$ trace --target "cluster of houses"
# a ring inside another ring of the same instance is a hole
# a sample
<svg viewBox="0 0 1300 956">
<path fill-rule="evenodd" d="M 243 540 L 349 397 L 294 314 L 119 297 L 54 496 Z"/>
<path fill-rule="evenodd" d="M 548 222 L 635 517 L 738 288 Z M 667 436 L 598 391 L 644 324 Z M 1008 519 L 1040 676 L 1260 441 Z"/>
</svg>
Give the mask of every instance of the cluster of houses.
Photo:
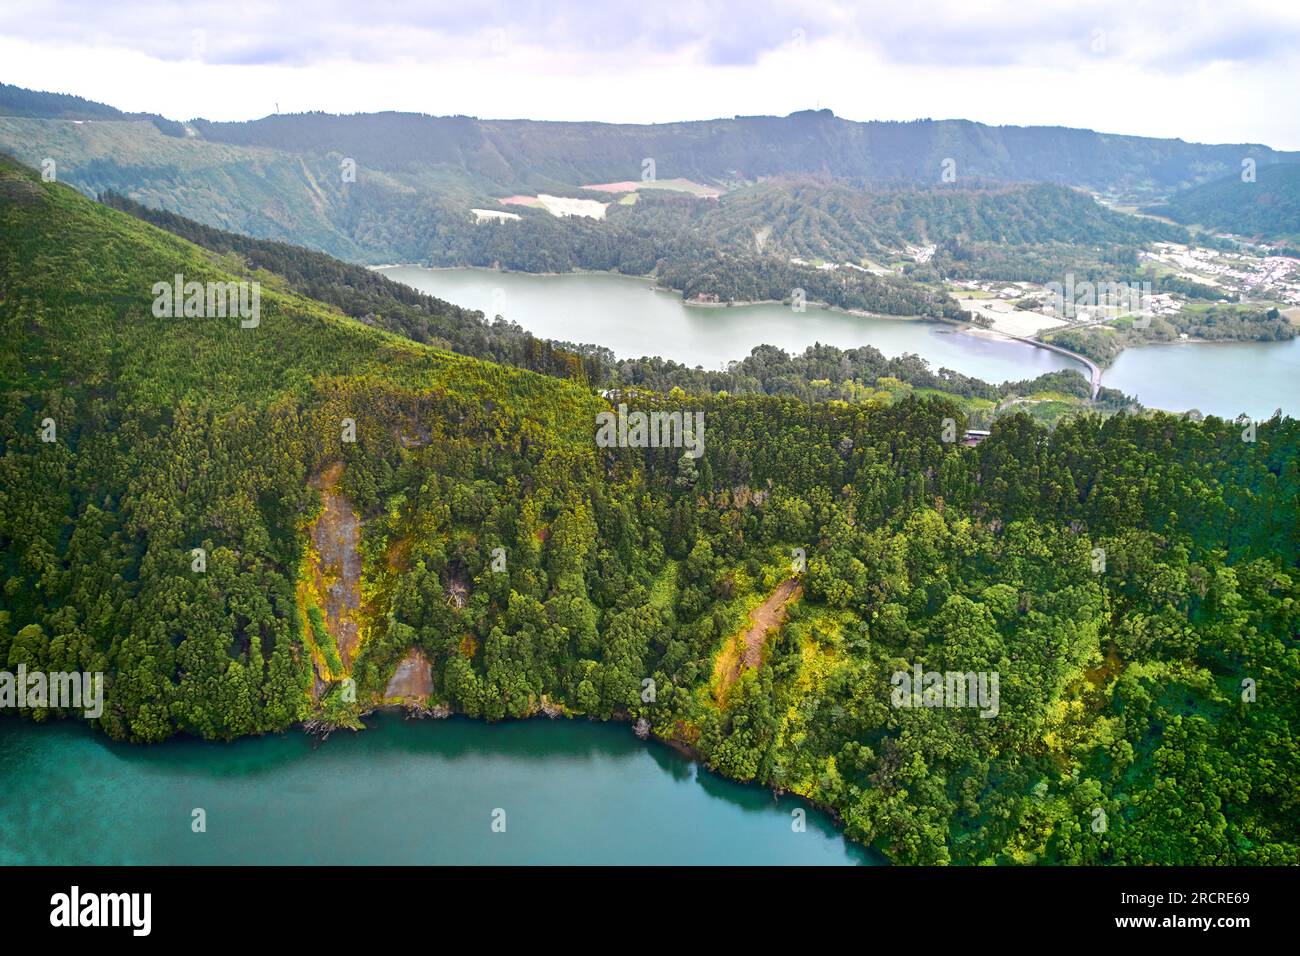
<svg viewBox="0 0 1300 956">
<path fill-rule="evenodd" d="M 1143 259 L 1176 269 L 1178 278 L 1222 289 L 1226 300 L 1241 294 L 1256 298 L 1271 298 L 1294 305 L 1300 305 L 1300 260 L 1284 256 L 1261 256 L 1238 252 L 1222 251 L 1198 247 L 1192 248 L 1172 243 L 1156 243 L 1151 251 L 1141 253 Z"/>
</svg>

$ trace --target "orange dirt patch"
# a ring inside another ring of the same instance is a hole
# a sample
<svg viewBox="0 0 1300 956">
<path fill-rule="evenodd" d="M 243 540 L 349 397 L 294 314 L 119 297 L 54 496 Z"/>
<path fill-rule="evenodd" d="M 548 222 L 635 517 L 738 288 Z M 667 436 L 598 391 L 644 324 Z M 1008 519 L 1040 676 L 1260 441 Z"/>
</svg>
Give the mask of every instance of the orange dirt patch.
<svg viewBox="0 0 1300 956">
<path fill-rule="evenodd" d="M 361 558 L 358 550 L 361 522 L 350 501 L 336 490 L 344 466 L 341 462 L 328 466 L 313 482 L 320 490 L 322 501 L 322 512 L 310 532 L 312 547 L 318 557 L 313 573 L 316 592 L 322 596 L 325 628 L 335 640 L 345 672 L 349 672 L 360 637 L 357 613 L 360 603 Z"/>
<path fill-rule="evenodd" d="M 780 628 L 788 613 L 788 606 L 802 595 L 802 584 L 792 577 L 783 582 L 759 605 L 749 613 L 749 627 L 741 634 L 728 641 L 716 660 L 714 669 L 715 699 L 720 706 L 725 700 L 726 694 L 745 668 L 756 668 L 761 665 L 763 652 L 769 632 Z"/>
</svg>

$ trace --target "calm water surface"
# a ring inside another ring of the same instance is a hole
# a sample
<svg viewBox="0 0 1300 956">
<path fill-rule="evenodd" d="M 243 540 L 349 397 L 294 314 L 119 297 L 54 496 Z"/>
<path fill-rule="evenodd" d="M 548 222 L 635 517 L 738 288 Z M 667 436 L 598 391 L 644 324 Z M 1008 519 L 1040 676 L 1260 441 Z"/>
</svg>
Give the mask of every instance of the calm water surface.
<svg viewBox="0 0 1300 956">
<path fill-rule="evenodd" d="M 804 803 L 716 777 L 660 744 L 638 741 L 626 725 L 545 719 L 490 725 L 462 718 L 416 721 L 385 713 L 368 719 L 368 731 L 337 733 L 321 745 L 300 731 L 221 744 L 182 739 L 148 747 L 118 744 L 69 721 L 41 725 L 0 718 L 0 864 L 383 864 L 865 864 L 879 861 L 843 838 L 826 816 L 809 808 L 805 833 L 792 832 L 790 812 Z M 191 832 L 191 813 L 198 806 L 207 811 L 207 833 Z M 492 813 L 505 810 L 506 832 L 491 832 Z"/>
<path fill-rule="evenodd" d="M 715 369 L 747 355 L 756 344 L 772 344 L 794 354 L 817 342 L 848 348 L 871 344 L 889 357 L 911 352 L 923 357 L 935 368 L 945 367 L 995 383 L 1028 379 L 1052 370 L 1084 366 L 1060 355 L 1015 342 L 995 341 L 960 333 L 946 323 L 853 316 L 811 306 L 802 314 L 778 304 L 717 308 L 687 307 L 676 293 L 654 288 L 647 280 L 604 274 L 546 276 L 467 269 L 434 270 L 405 266 L 384 269 L 389 277 L 466 307 L 504 316 L 542 337 L 605 345 L 623 359 L 657 354 L 689 365 Z M 1200 343 L 1148 346 L 1126 350 L 1103 375 L 1103 384 L 1136 396 L 1147 406 L 1177 411 L 1196 408 L 1208 415 L 1266 417 L 1279 407 L 1291 415 L 1300 414 L 1300 339 L 1277 343 Z"/>
<path fill-rule="evenodd" d="M 1179 411 L 1197 408 L 1203 413 L 1232 418 L 1244 413 L 1255 419 L 1268 418 L 1278 407 L 1293 417 L 1300 416 L 1300 338 L 1282 342 L 1236 342 L 1160 344 L 1125 350 L 1103 374 L 1103 385 L 1134 394 L 1147 406 Z"/>
<path fill-rule="evenodd" d="M 502 315 L 541 337 L 607 346 L 621 359 L 659 355 L 689 365 L 718 370 L 728 362 L 745 358 L 757 344 L 771 344 L 796 353 L 817 342 L 848 348 L 871 344 L 890 357 L 912 352 L 926 358 L 934 368 L 946 367 L 993 382 L 1017 380 L 1064 367 L 1083 367 L 1062 356 L 1016 342 L 990 340 L 957 333 L 952 325 L 940 322 L 856 316 L 811 306 L 802 314 L 778 303 L 718 308 L 685 305 L 678 293 L 655 288 L 649 281 L 610 274 L 572 274 L 547 276 L 468 269 L 435 270 L 403 266 L 384 269 L 386 276 L 462 306 Z"/>
</svg>

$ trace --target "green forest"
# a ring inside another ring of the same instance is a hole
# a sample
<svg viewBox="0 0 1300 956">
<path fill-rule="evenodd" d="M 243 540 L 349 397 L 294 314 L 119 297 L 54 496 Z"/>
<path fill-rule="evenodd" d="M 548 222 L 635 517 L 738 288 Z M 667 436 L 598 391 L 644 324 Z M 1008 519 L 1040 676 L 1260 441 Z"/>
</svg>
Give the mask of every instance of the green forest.
<svg viewBox="0 0 1300 956">
<path fill-rule="evenodd" d="M 984 424 L 1021 398 L 1035 401 L 1034 414 L 1046 421 L 1074 412 L 1090 392 L 1084 376 L 1072 370 L 1044 375 L 1032 380 L 994 385 L 946 368 L 932 369 L 926 360 L 911 354 L 889 358 L 870 345 L 846 350 L 826 345 L 812 345 L 794 357 L 772 346 L 760 346 L 724 371 L 698 369 L 658 357 L 619 360 L 605 347 L 589 343 L 560 343 L 537 339 L 514 323 L 462 308 L 397 283 L 366 267 L 345 263 L 315 251 L 275 241 L 247 237 L 206 226 L 173 213 L 154 209 L 110 192 L 101 201 L 217 253 L 230 267 L 259 276 L 266 285 L 284 284 L 303 295 L 334 306 L 362 322 L 459 353 L 566 378 L 575 378 L 603 388 L 632 386 L 666 393 L 676 387 L 689 392 L 784 395 L 808 400 L 889 401 L 917 390 L 942 392 L 960 401 L 973 424 Z M 1136 400 L 1111 389 L 1103 389 L 1097 405 L 1103 410 L 1140 409 Z"/>
<path fill-rule="evenodd" d="M 729 777 L 801 795 L 832 812 L 849 836 L 904 864 L 1300 864 L 1300 643 L 1300 423 L 1282 416 L 1251 424 L 1181 418 L 1112 401 L 1047 425 L 1017 412 L 998 416 L 984 442 L 963 444 L 972 401 L 995 403 L 1004 393 L 866 350 L 752 355 L 729 372 L 745 389 L 645 361 L 626 364 L 524 338 L 428 297 L 401 298 L 294 252 L 181 238 L 0 157 L 0 554 L 0 661 L 9 668 L 105 672 L 104 734 L 143 744 L 183 733 L 223 740 L 311 723 L 350 727 L 380 703 L 399 660 L 416 649 L 432 664 L 430 704 L 486 721 L 537 716 L 634 722 Z M 302 597 L 328 471 L 360 523 L 360 643 L 347 663 Z M 702 413 L 708 428 L 698 460 L 673 447 L 598 447 L 594 422 L 620 402 L 648 411 Z M 199 282 L 261 281 L 261 320 L 155 317 L 150 288 L 178 273 Z M 890 675 L 913 668 L 999 674 L 1000 712 L 894 705 Z M 750 615 L 782 587 L 792 596 L 752 666 L 735 658 Z M 1078 394 L 1076 374 L 1003 388 Z M 20 720 L 83 719 L 38 707 Z"/>
<path fill-rule="evenodd" d="M 1230 304 L 1193 304 L 1172 315 L 1149 317 L 1144 327 L 1139 327 L 1131 317 L 1124 317 L 1107 326 L 1051 330 L 1043 338 L 1089 357 L 1103 366 L 1111 364 L 1125 347 L 1155 342 L 1171 342 L 1186 339 L 1196 341 L 1279 341 L 1296 338 L 1296 326 L 1276 309 Z"/>
<path fill-rule="evenodd" d="M 1288 163 L 1260 166 L 1249 176 L 1246 170 L 1238 170 L 1225 178 L 1187 188 L 1174 194 L 1164 203 L 1148 207 L 1144 211 L 1188 224 L 1195 224 L 1208 229 L 1223 230 L 1246 237 L 1288 241 L 1293 244 L 1300 243 L 1300 163 Z"/>
<path fill-rule="evenodd" d="M 1080 192 L 1056 185 L 870 190 L 803 181 L 772 181 L 734 191 L 716 201 L 661 189 L 643 190 L 632 204 L 610 203 L 605 220 L 554 216 L 541 209 L 510 207 L 520 220 L 478 223 L 469 211 L 475 200 L 439 195 L 414 198 L 360 182 L 348 192 L 344 211 L 350 232 L 349 253 L 371 261 L 404 261 L 436 266 L 476 266 L 539 273 L 585 270 L 649 276 L 688 299 L 719 302 L 790 301 L 794 289 L 803 289 L 807 302 L 892 315 L 921 315 L 960 321 L 965 316 L 943 285 L 946 279 L 993 278 L 1008 281 L 1050 282 L 1070 270 L 1081 277 L 1143 279 L 1137 251 L 1151 241 L 1188 241 L 1183 228 L 1110 211 Z M 274 272 L 305 254 L 276 252 L 274 244 L 220 231 L 109 192 L 103 200 L 208 247 L 250 253 Z M 895 259 L 903 246 L 928 243 L 938 246 L 934 260 L 923 265 Z M 558 186 L 560 194 L 607 199 L 608 195 Z M 890 275 L 866 268 L 875 260 L 894 263 Z M 454 339 L 460 318 L 433 331 Z M 304 229 L 302 239 L 319 244 L 317 233 Z M 317 253 L 312 271 L 326 272 Z"/>
</svg>

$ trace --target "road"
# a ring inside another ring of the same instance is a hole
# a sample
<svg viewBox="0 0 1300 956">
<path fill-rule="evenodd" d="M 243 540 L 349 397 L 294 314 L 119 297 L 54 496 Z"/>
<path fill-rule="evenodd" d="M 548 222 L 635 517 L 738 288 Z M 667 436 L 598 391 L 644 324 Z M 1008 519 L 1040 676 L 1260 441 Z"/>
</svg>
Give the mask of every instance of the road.
<svg viewBox="0 0 1300 956">
<path fill-rule="evenodd" d="M 1091 392 L 1090 399 L 1095 402 L 1101 386 L 1101 368 L 1089 358 L 1060 346 L 1032 338 L 1013 335 L 1002 332 L 1005 337 L 1038 347 L 1053 351 L 1066 356 L 1087 366 L 1090 372 L 1091 380 Z"/>
</svg>

